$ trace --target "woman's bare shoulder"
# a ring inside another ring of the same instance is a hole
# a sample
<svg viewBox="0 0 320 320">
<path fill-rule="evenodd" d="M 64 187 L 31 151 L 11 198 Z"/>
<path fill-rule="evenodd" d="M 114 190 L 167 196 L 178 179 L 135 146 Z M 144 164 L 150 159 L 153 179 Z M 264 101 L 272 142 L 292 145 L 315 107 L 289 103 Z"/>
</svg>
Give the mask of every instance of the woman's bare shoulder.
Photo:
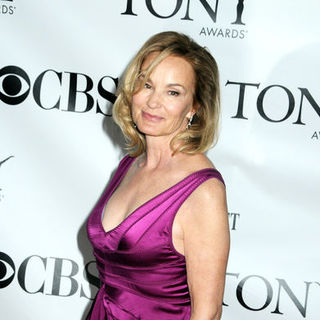
<svg viewBox="0 0 320 320">
<path fill-rule="evenodd" d="M 183 206 L 183 211 L 188 211 L 187 216 L 193 219 L 197 219 L 197 212 L 201 211 L 205 213 L 204 219 L 212 219 L 211 215 L 218 211 L 221 213 L 226 212 L 226 191 L 224 183 L 218 178 L 213 175 L 213 176 L 202 183 L 193 191 L 185 202 Z M 198 154 L 191 157 L 190 172 L 195 172 L 202 169 L 211 168 L 215 169 L 215 167 L 208 157 L 203 154 Z"/>
<path fill-rule="evenodd" d="M 185 155 L 180 159 L 179 164 L 179 168 L 183 169 L 184 170 L 189 174 L 190 174 L 197 171 L 208 168 L 215 168 L 215 167 L 211 161 L 205 154 L 199 153 L 200 154 L 189 155 Z"/>
</svg>

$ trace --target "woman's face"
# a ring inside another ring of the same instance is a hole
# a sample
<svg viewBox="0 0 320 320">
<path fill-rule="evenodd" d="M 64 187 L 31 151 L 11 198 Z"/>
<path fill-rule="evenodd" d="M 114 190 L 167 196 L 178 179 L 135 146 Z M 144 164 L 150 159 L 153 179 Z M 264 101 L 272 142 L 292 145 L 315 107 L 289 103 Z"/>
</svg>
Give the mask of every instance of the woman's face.
<svg viewBox="0 0 320 320">
<path fill-rule="evenodd" d="M 150 64 L 158 53 L 151 53 L 145 60 L 142 66 L 140 81 L 146 82 L 142 89 L 133 96 L 132 105 L 132 117 L 140 132 L 150 136 L 166 136 L 170 139 L 179 132 L 185 129 L 189 119 L 195 111 L 193 99 L 195 87 L 195 76 L 191 64 L 181 57 L 175 56 L 169 56 L 159 63 L 150 75 L 149 79 L 144 79 L 144 74 Z"/>
</svg>

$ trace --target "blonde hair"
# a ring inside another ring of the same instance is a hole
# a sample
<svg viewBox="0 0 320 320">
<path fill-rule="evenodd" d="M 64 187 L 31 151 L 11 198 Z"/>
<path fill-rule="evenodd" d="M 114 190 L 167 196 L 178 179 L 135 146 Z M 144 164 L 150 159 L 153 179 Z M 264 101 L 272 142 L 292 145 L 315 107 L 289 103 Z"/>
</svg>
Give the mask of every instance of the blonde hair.
<svg viewBox="0 0 320 320">
<path fill-rule="evenodd" d="M 183 58 L 190 63 L 194 71 L 195 77 L 195 83 L 194 102 L 198 107 L 194 115 L 191 126 L 187 129 L 180 132 L 173 138 L 170 144 L 173 153 L 180 152 L 191 154 L 200 153 L 207 151 L 217 139 L 218 127 L 220 108 L 220 98 L 219 75 L 217 64 L 215 60 L 205 47 L 203 48 L 185 34 L 170 31 L 156 34 L 149 39 L 141 48 L 131 62 L 128 67 L 118 89 L 117 96 L 113 109 L 113 117 L 115 121 L 121 129 L 126 139 L 128 152 L 132 156 L 137 156 L 145 152 L 146 146 L 144 135 L 138 131 L 133 122 L 131 112 L 132 96 L 141 89 L 144 83 L 137 85 L 137 81 L 144 61 L 150 54 L 155 52 L 159 53 L 149 66 L 144 79 L 148 78 L 154 68 L 169 55 L 177 56 Z"/>
</svg>

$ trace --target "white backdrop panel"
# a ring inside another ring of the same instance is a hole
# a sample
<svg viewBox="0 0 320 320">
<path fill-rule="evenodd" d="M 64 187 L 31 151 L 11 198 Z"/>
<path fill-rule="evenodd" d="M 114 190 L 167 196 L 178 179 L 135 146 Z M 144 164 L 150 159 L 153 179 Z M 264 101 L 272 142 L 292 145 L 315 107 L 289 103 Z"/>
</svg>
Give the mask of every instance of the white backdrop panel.
<svg viewBox="0 0 320 320">
<path fill-rule="evenodd" d="M 314 320 L 320 317 L 318 302 L 320 297 L 318 244 L 320 171 L 318 164 L 320 141 L 319 41 L 320 27 L 318 16 L 320 5 L 318 1 L 254 1 L 220 0 L 110 1 L 58 0 L 53 2 L 33 0 L 27 2 L 0 0 L 1 59 L 0 72 L 0 211 L 2 221 L 0 256 L 0 319 L 83 319 L 97 290 L 97 278 L 91 248 L 86 237 L 85 221 L 124 153 L 122 140 L 110 117 L 102 114 L 110 114 L 116 82 L 135 53 L 148 37 L 160 31 L 173 30 L 184 32 L 209 49 L 218 62 L 221 74 L 222 108 L 220 141 L 217 146 L 209 151 L 209 155 L 226 180 L 232 242 L 225 294 L 223 320 L 306 319 Z M 244 11 L 237 11 L 238 2 L 244 4 Z M 89 281 L 84 274 L 87 265 Z M 26 92 L 26 97 L 14 102 Z"/>
</svg>

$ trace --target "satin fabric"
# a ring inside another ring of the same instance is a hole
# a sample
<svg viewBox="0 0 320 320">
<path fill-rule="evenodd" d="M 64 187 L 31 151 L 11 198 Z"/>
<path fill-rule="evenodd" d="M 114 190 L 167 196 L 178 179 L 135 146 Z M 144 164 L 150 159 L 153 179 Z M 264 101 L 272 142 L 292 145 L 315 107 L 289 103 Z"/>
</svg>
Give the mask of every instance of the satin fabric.
<svg viewBox="0 0 320 320">
<path fill-rule="evenodd" d="M 185 257 L 175 250 L 172 241 L 172 224 L 178 209 L 188 197 L 201 183 L 211 178 L 216 178 L 223 182 L 221 175 L 217 170 L 209 168 L 194 172 L 170 188 L 156 196 L 142 205 L 129 215 L 125 220 L 112 230 L 105 232 L 102 225 L 102 215 L 107 202 L 125 175 L 135 158 L 126 155 L 121 162 L 111 182 L 93 210 L 88 220 L 87 227 L 88 236 L 93 246 L 100 278 L 102 285 L 97 295 L 91 313 L 86 320 L 132 320 L 136 319 L 145 320 L 177 320 L 190 319 L 191 304 L 187 281 Z"/>
</svg>

